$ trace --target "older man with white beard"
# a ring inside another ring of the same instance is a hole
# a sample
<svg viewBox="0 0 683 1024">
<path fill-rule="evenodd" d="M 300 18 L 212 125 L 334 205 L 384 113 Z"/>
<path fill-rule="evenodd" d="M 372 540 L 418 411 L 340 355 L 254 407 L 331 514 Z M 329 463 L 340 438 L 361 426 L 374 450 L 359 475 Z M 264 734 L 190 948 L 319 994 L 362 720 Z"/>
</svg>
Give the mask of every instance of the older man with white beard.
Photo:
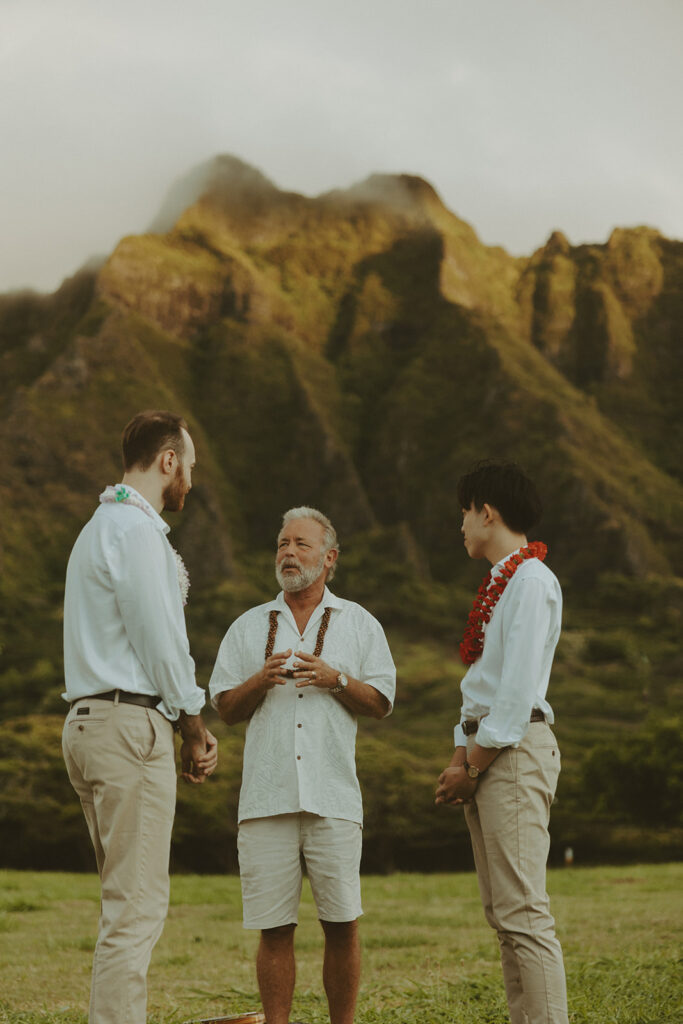
<svg viewBox="0 0 683 1024">
<path fill-rule="evenodd" d="M 357 920 L 361 913 L 359 868 L 361 853 L 362 803 L 355 767 L 355 743 L 358 714 L 381 719 L 391 712 L 395 693 L 395 669 L 382 626 L 360 605 L 334 596 L 328 588 L 340 549 L 330 520 L 316 509 L 302 507 L 286 511 L 277 542 L 275 573 L 282 590 L 275 600 L 247 611 L 233 623 L 222 642 L 210 683 L 211 702 L 228 725 L 248 720 L 240 800 L 238 844 L 245 927 L 262 931 L 257 957 L 258 982 L 267 1024 L 288 1024 L 295 979 L 294 937 L 302 883 L 301 858 L 303 854 L 325 940 L 323 978 L 332 1024 L 353 1024 L 360 972 L 360 954 Z"/>
</svg>

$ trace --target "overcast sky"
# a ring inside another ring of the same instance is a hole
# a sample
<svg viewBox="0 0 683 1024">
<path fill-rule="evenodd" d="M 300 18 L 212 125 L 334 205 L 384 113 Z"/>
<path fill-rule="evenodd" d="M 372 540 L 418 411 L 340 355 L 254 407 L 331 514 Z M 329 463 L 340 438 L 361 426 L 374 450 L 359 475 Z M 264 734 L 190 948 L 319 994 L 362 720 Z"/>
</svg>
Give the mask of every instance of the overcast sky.
<svg viewBox="0 0 683 1024">
<path fill-rule="evenodd" d="M 653 225 L 670 237 L 683 238 L 683 134 L 681 130 L 683 3 L 675 0 L 255 0 L 0 0 L 0 291 L 26 286 L 50 291 L 93 254 L 109 253 L 121 236 L 146 229 L 172 183 L 192 167 L 219 153 L 232 153 L 259 168 L 280 187 L 310 195 L 350 185 L 374 172 L 414 172 L 429 180 L 454 212 L 471 223 L 484 242 L 529 255 L 558 227 L 574 242 L 605 241 L 614 226 Z"/>
</svg>

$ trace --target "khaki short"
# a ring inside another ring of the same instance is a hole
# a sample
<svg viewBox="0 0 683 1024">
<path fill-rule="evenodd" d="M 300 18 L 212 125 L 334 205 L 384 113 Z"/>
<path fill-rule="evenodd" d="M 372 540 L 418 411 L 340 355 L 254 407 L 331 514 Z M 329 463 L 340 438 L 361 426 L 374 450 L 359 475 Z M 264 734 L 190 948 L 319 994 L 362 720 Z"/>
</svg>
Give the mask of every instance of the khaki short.
<svg viewBox="0 0 683 1024">
<path fill-rule="evenodd" d="M 238 835 L 238 847 L 243 905 L 244 927 L 250 929 L 268 929 L 298 923 L 298 909 L 302 886 L 302 856 L 305 863 L 320 921 L 330 922 L 351 922 L 362 914 L 359 873 L 363 831 L 359 824 L 343 819 L 322 817 L 306 812 L 301 812 L 247 820 L 240 823 Z"/>
</svg>

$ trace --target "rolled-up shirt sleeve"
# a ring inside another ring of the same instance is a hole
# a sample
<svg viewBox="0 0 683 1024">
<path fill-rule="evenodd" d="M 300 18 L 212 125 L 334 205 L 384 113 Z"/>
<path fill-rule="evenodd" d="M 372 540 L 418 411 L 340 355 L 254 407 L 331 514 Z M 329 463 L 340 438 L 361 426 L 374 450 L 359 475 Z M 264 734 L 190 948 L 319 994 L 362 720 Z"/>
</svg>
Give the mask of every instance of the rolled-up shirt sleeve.
<svg viewBox="0 0 683 1024">
<path fill-rule="evenodd" d="M 217 700 L 221 693 L 234 689 L 243 683 L 252 674 L 258 670 L 259 665 L 252 666 L 253 672 L 244 666 L 243 649 L 243 643 L 240 633 L 239 619 L 228 630 L 221 643 L 209 684 L 209 694 L 213 707 L 217 708 Z"/>
<path fill-rule="evenodd" d="M 537 698 L 537 681 L 542 672 L 542 667 L 547 656 L 546 647 L 549 643 L 552 597 L 542 580 L 532 577 L 519 581 L 517 600 L 505 611 L 503 621 L 503 658 L 500 684 L 489 712 L 480 722 L 476 742 L 483 747 L 499 748 L 518 745 L 528 730 L 531 711 Z M 556 638 L 552 639 L 553 650 Z"/>
<path fill-rule="evenodd" d="M 466 737 L 462 727 L 462 723 L 458 723 L 454 728 L 454 747 L 467 746 L 467 737 Z"/>
<path fill-rule="evenodd" d="M 128 639 L 146 675 L 161 698 L 159 709 L 171 720 L 176 720 L 182 710 L 189 715 L 199 714 L 205 702 L 205 692 L 195 684 L 195 664 L 190 654 L 174 556 L 163 534 L 151 523 L 141 523 L 119 535 L 115 556 L 110 561 L 110 570 L 116 598 Z M 125 680 L 121 680 L 121 688 L 125 690 Z"/>
</svg>

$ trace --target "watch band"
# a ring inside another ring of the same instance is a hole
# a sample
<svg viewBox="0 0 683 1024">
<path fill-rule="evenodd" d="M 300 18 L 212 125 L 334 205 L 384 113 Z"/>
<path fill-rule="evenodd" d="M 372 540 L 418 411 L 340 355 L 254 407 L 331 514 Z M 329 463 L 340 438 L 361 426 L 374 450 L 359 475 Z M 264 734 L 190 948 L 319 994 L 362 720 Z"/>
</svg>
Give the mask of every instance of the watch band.
<svg viewBox="0 0 683 1024">
<path fill-rule="evenodd" d="M 344 691 L 348 685 L 348 680 L 347 676 L 343 673 L 339 673 L 337 676 L 336 685 L 330 689 L 330 694 L 338 694 Z"/>
</svg>

